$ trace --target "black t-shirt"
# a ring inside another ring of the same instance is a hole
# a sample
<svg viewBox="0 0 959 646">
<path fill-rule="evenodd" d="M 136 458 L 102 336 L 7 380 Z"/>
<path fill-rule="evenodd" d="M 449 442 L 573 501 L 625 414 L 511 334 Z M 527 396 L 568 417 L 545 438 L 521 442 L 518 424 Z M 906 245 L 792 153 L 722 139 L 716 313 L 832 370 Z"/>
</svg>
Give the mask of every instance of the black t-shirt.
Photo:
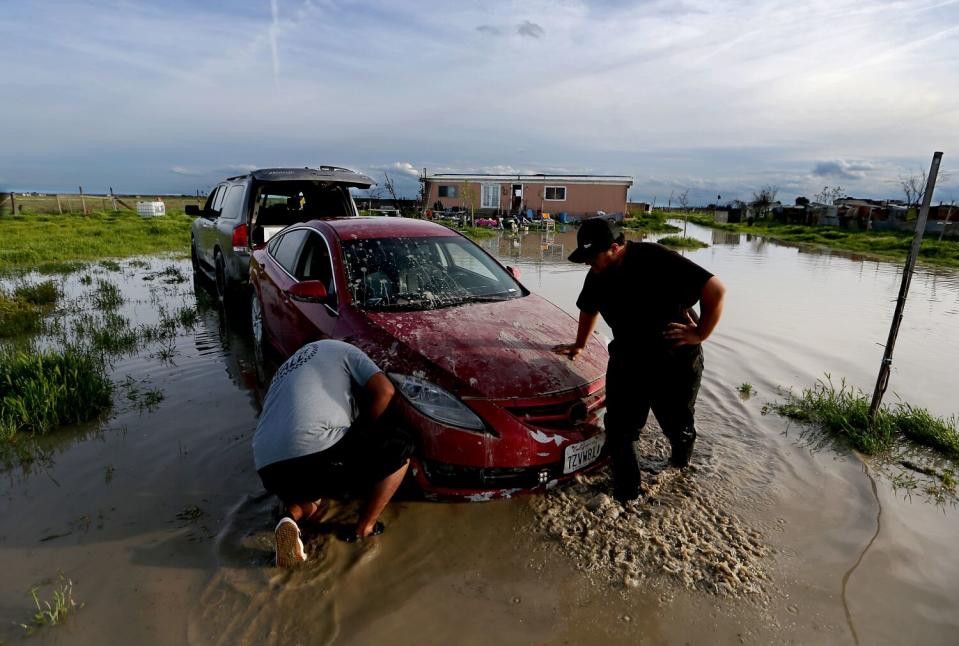
<svg viewBox="0 0 959 646">
<path fill-rule="evenodd" d="M 661 356 L 667 356 L 695 351 L 696 346 L 682 346 L 687 349 L 674 350 L 663 334 L 668 324 L 674 322 L 687 323 L 686 311 L 699 300 L 704 285 L 712 277 L 711 273 L 679 254 L 657 243 L 628 242 L 621 263 L 610 267 L 601 274 L 589 272 L 577 302 L 578 309 L 591 313 L 599 312 L 613 331 L 614 343 L 611 349 L 646 352 Z"/>
</svg>

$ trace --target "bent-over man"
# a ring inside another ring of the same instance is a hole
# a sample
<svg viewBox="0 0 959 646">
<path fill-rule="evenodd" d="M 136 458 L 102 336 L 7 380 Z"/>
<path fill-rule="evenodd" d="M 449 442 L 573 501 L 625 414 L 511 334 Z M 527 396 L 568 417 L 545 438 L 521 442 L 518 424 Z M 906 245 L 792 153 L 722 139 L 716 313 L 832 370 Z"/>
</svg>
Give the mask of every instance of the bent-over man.
<svg viewBox="0 0 959 646">
<path fill-rule="evenodd" d="M 681 469 L 688 466 L 696 438 L 694 412 L 703 370 L 702 344 L 714 330 L 723 311 L 725 288 L 717 277 L 693 262 L 657 243 L 626 242 L 622 234 L 616 237 L 609 222 L 596 218 L 585 221 L 578 230 L 577 247 L 568 259 L 591 267 L 577 302 L 580 313 L 576 343 L 556 346 L 555 350 L 573 359 L 584 349 L 601 313 L 613 332 L 607 373 L 605 426 L 612 460 L 614 496 L 624 502 L 638 498 L 640 491 L 640 471 L 632 448 L 652 409 L 671 446 L 670 464 Z M 701 311 L 697 320 L 690 309 L 698 300 Z"/>
<path fill-rule="evenodd" d="M 394 395 L 394 387 L 382 371 L 358 348 L 342 341 L 324 340 L 304 345 L 279 368 L 268 391 L 253 441 L 255 467 L 266 489 L 279 497 L 284 506 L 284 514 L 275 528 L 276 566 L 289 567 L 307 559 L 298 526 L 318 514 L 321 496 L 347 489 L 368 488 L 369 492 L 360 513 L 355 532 L 346 534 L 346 540 L 354 540 L 381 533 L 384 526 L 376 520 L 403 480 L 412 450 L 412 442 L 406 433 L 388 421 L 388 409 Z"/>
</svg>

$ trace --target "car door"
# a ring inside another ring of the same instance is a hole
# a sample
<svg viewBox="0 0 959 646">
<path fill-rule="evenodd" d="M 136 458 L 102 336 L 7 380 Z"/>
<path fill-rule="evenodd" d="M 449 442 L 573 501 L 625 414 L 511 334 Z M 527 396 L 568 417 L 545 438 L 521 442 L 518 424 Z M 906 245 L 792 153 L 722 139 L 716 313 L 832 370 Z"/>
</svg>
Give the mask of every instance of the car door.
<svg viewBox="0 0 959 646">
<path fill-rule="evenodd" d="M 226 185 L 220 183 L 211 194 L 204 209 L 198 239 L 198 254 L 206 265 L 213 267 L 214 261 L 214 249 L 216 241 L 216 221 L 219 215 L 226 192 Z"/>
<path fill-rule="evenodd" d="M 297 311 L 292 304 L 288 291 L 296 282 L 294 274 L 301 249 L 309 233 L 309 229 L 303 228 L 287 229 L 275 236 L 267 247 L 267 260 L 263 266 L 263 272 L 267 281 L 261 281 L 260 295 L 263 312 L 263 323 L 276 348 L 285 358 L 293 354 L 301 346 L 296 344 L 301 334 L 293 329 L 299 322 Z"/>
<path fill-rule="evenodd" d="M 289 310 L 290 325 L 286 330 L 288 346 L 298 348 L 312 341 L 333 337 L 338 319 L 338 296 L 331 255 L 331 246 L 322 234 L 314 230 L 308 230 L 292 273 L 295 282 L 314 280 L 324 283 L 328 296 L 327 301 L 323 303 L 304 301 L 291 298 L 285 303 Z"/>
</svg>

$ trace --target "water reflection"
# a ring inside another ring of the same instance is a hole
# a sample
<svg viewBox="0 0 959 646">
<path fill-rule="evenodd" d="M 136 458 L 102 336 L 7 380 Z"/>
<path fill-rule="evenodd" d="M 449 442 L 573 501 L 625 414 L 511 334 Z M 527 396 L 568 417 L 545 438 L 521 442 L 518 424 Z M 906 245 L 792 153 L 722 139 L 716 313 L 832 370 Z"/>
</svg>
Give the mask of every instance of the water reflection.
<svg viewBox="0 0 959 646">
<path fill-rule="evenodd" d="M 712 245 L 704 249 L 687 251 L 683 254 L 718 275 L 729 288 L 725 318 L 708 346 L 707 360 L 716 379 L 733 385 L 749 381 L 767 393 L 779 386 L 807 387 L 826 373 L 844 377 L 865 390 L 872 389 L 899 289 L 901 264 L 877 261 L 856 254 L 799 245 L 785 245 L 750 234 L 732 234 L 689 223 L 686 234 Z M 959 354 L 959 336 L 944 332 L 959 326 L 959 273 L 955 269 L 920 266 L 914 276 L 894 360 L 889 397 L 897 396 L 944 416 L 955 414 L 952 362 Z M 501 234 L 478 243 L 503 262 L 520 267 L 524 284 L 575 315 L 575 303 L 587 268 L 567 262 L 568 250 L 575 248 L 575 230 L 554 233 Z M 657 234 L 650 237 L 655 240 L 668 234 Z"/>
</svg>

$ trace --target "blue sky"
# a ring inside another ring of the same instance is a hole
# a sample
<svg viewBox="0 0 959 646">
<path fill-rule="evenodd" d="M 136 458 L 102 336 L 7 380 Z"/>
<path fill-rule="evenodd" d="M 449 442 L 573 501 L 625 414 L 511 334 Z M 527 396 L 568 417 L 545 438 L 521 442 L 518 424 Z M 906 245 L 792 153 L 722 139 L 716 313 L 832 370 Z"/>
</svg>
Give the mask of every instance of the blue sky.
<svg viewBox="0 0 959 646">
<path fill-rule="evenodd" d="M 634 176 L 633 199 L 666 201 L 670 193 L 689 189 L 694 203 L 747 197 L 764 185 L 777 186 L 784 201 L 838 184 L 855 196 L 899 197 L 898 179 L 928 167 L 933 150 L 945 152 L 937 200 L 959 199 L 959 0 L 655 1 L 392 2 L 315 0 L 50 2 L 5 0 L 0 18 L 0 189 L 102 192 L 193 192 L 253 167 L 337 164 L 367 172 L 379 181 L 389 171 L 403 193 L 415 194 L 417 172 L 536 172 L 623 174 Z"/>
</svg>

